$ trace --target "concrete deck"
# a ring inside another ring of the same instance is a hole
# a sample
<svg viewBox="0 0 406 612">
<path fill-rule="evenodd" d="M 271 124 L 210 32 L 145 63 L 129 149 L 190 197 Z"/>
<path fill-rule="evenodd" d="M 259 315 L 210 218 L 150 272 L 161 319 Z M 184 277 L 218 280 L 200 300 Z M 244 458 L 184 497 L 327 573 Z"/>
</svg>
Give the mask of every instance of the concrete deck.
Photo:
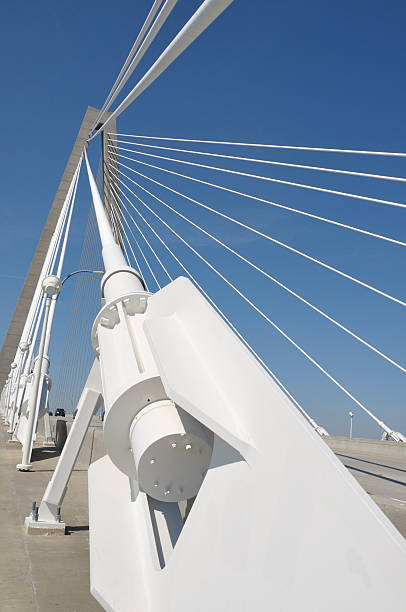
<svg viewBox="0 0 406 612">
<path fill-rule="evenodd" d="M 73 474 L 63 505 L 63 518 L 68 526 L 66 537 L 25 536 L 23 527 L 24 517 L 29 514 L 32 500 L 39 502 L 58 459 L 54 448 L 36 447 L 33 454 L 33 471 L 29 473 L 18 472 L 14 467 L 21 459 L 21 446 L 8 444 L 4 425 L 0 431 L 0 612 L 98 612 L 103 610 L 90 594 L 89 585 L 89 544 L 87 490 L 87 471 L 78 465 Z"/>
<path fill-rule="evenodd" d="M 33 468 L 31 473 L 20 473 L 14 468 L 21 458 L 21 446 L 7 444 L 7 435 L 4 426 L 0 426 L 0 612 L 94 612 L 103 610 L 90 594 L 89 581 L 89 552 L 87 470 L 89 464 L 104 454 L 101 421 L 95 417 L 86 437 L 68 488 L 62 509 L 62 517 L 67 525 L 67 537 L 52 537 L 25 535 L 23 524 L 25 516 L 29 514 L 32 500 L 39 503 L 57 462 L 58 454 L 57 449 L 36 444 L 33 455 Z M 406 445 L 374 440 L 339 438 L 330 437 L 324 440 L 406 538 Z M 67 417 L 68 430 L 72 424 L 72 419 Z"/>
<path fill-rule="evenodd" d="M 402 535 L 406 538 L 406 444 L 386 441 L 363 439 L 352 439 L 337 437 L 324 438 L 326 442 L 354 477 L 392 522 Z"/>
</svg>

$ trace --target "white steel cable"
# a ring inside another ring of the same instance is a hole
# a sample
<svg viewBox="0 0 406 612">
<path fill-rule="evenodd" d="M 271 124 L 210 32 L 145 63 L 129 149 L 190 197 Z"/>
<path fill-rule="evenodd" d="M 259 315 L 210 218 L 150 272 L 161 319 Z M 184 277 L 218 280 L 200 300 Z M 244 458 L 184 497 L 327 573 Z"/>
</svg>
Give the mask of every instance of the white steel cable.
<svg viewBox="0 0 406 612">
<path fill-rule="evenodd" d="M 137 267 L 143 281 L 146 289 L 148 290 L 149 288 L 141 267 L 133 249 L 131 242 L 125 229 L 122 220 L 123 218 L 125 221 L 125 217 L 122 214 L 122 218 L 120 218 L 120 224 L 122 233 L 123 232 L 124 236 Z M 140 253 L 144 259 L 146 261 L 138 241 L 131 229 L 127 224 L 137 246 Z M 127 261 L 129 262 L 129 257 Z M 124 246 L 124 240 L 123 243 Z"/>
<path fill-rule="evenodd" d="M 297 214 L 346 229 L 352 231 L 366 235 L 370 237 L 380 239 L 401 246 L 406 246 L 406 242 L 402 241 L 353 226 L 311 213 L 256 196 L 251 195 L 234 189 L 229 188 L 207 181 L 193 177 L 158 166 L 130 158 L 121 154 L 121 158 L 127 159 L 167 173 L 171 174 L 224 191 L 279 208 Z M 134 172 L 138 172 L 124 164 L 115 158 L 116 162 L 121 164 L 128 169 Z M 145 177 L 150 180 L 154 180 L 149 177 Z"/>
<path fill-rule="evenodd" d="M 93 127 L 97 126 L 101 120 L 105 112 L 107 111 L 111 104 L 110 99 L 117 89 L 121 91 L 120 82 L 127 69 L 130 62 L 137 50 L 151 22 L 158 10 L 163 0 L 155 0 L 139 33 L 119 73 L 113 86 L 106 99 L 106 100 L 95 121 Z"/>
<path fill-rule="evenodd" d="M 371 344 L 366 341 L 332 317 L 281 282 L 258 266 L 254 262 L 243 256 L 221 240 L 181 213 L 154 194 L 140 185 L 136 183 L 138 187 L 151 196 L 167 208 L 206 235 L 212 239 L 217 243 L 264 276 L 325 318 L 368 348 L 405 373 L 406 373 L 406 368 L 401 365 L 389 357 L 384 353 Z M 136 195 L 123 181 L 122 185 L 136 197 Z"/>
<path fill-rule="evenodd" d="M 315 429 L 319 427 L 312 417 L 305 411 L 301 405 L 287 389 L 278 378 L 275 374 L 258 354 L 239 331 L 228 318 L 225 314 L 203 288 L 192 274 L 174 253 L 167 244 L 146 219 L 139 210 L 129 199 L 124 193 L 123 195 L 141 218 L 172 256 L 179 265 L 195 284 L 198 288 L 219 314 L 242 341 L 247 348 L 260 363 L 262 366 L 270 375 L 296 406 L 304 415 Z M 131 219 L 134 221 L 133 217 L 126 207 L 125 207 Z"/>
<path fill-rule="evenodd" d="M 303 257 L 308 260 L 345 278 L 377 294 L 403 306 L 406 306 L 406 302 L 387 293 L 357 278 L 346 273 L 339 269 L 334 267 L 291 246 L 254 228 L 218 211 L 211 210 L 242 227 L 243 227 L 264 238 L 294 253 Z M 132 182 L 135 183 L 132 179 L 120 171 L 122 175 Z M 136 173 L 138 172 L 126 166 L 124 166 Z"/>
<path fill-rule="evenodd" d="M 70 206 L 69 215 L 67 219 L 64 232 L 65 232 L 63 243 L 61 248 L 61 252 L 59 258 L 59 262 L 57 271 L 56 275 L 60 278 L 61 276 L 67 244 L 70 228 L 72 216 L 76 199 L 76 195 L 80 174 L 83 157 L 81 156 L 78 166 L 75 172 L 74 179 L 74 185 L 71 198 Z"/>
<path fill-rule="evenodd" d="M 156 37 L 178 1 L 179 0 L 165 0 L 165 2 L 159 13 L 145 37 L 137 52 L 132 59 L 121 80 L 119 85 L 111 97 L 102 115 L 107 111 L 138 65 L 153 41 Z"/>
<path fill-rule="evenodd" d="M 103 129 L 114 119 L 118 116 L 170 66 L 182 53 L 234 0 L 204 0 L 198 9 L 192 16 L 147 72 L 135 86 L 127 96 L 108 118 L 104 124 Z M 99 128 L 91 138 L 94 138 L 101 130 Z"/>
<path fill-rule="evenodd" d="M 140 228 L 134 223 L 136 225 L 137 229 L 152 252 L 156 258 L 160 261 L 154 250 Z M 134 239 L 137 243 L 138 248 L 140 249 L 139 244 L 124 214 L 121 216 Z M 161 290 L 161 286 L 154 273 L 150 265 L 145 258 L 144 258 L 147 263 L 149 271 L 153 277 L 156 284 Z M 128 209 L 120 199 L 120 211 L 122 206 L 126 210 Z M 119 207 L 118 206 L 117 199 L 115 195 L 115 206 Z M 125 231 L 122 223 L 121 223 L 124 233 Z M 127 237 L 127 241 L 129 241 L 128 236 Z"/>
<path fill-rule="evenodd" d="M 59 249 L 61 245 L 63 233 L 65 228 L 69 213 L 72 201 L 72 195 L 77 176 L 78 165 L 74 174 L 62 209 L 58 220 L 58 224 L 56 230 L 56 237 L 55 244 L 51 261 L 47 274 L 53 274 L 55 271 L 56 262 L 58 258 Z"/>
<path fill-rule="evenodd" d="M 298 146 L 255 143 L 224 141 L 211 140 L 191 139 L 174 138 L 153 136 L 138 135 L 118 133 L 117 136 L 129 137 L 141 139 L 147 139 L 169 141 L 183 142 L 224 145 L 263 148 L 297 150 L 320 152 L 326 152 L 350 154 L 368 155 L 383 156 L 406 157 L 406 153 L 398 152 L 375 151 L 367 150 L 344 149 L 315 147 Z"/>
<path fill-rule="evenodd" d="M 397 202 L 370 197 L 352 193 L 309 185 L 265 176 L 212 166 L 184 160 L 157 155 L 141 151 L 131 150 L 121 147 L 116 147 L 120 150 L 128 151 L 134 154 L 146 156 L 206 169 L 239 176 L 261 180 L 274 183 L 287 185 L 300 188 L 346 197 L 402 208 L 406 208 L 406 204 Z M 131 158 L 126 158 L 132 161 L 138 161 Z"/>
<path fill-rule="evenodd" d="M 295 168 L 331 173 L 341 174 L 376 179 L 402 182 L 406 182 L 406 178 L 354 171 L 336 169 L 316 166 L 290 163 L 271 160 L 266 160 L 241 156 L 237 156 L 192 150 L 173 147 L 167 147 L 142 143 L 133 143 L 133 142 L 116 139 L 116 142 L 122 144 L 131 144 L 136 146 L 145 147 L 169 151 L 213 157 L 241 161 Z"/>
<path fill-rule="evenodd" d="M 171 282 L 173 280 L 172 276 L 169 273 L 167 269 L 144 234 L 141 229 L 136 223 L 134 220 L 134 223 L 150 249 L 160 265 Z M 129 215 L 129 213 L 128 209 L 124 203 L 124 202 L 120 201 L 120 203 L 126 211 Z M 115 200 L 117 204 L 117 198 L 115 195 Z M 112 183 L 111 186 L 114 190 L 114 187 Z"/>
<path fill-rule="evenodd" d="M 123 214 L 122 218 L 126 224 L 137 245 L 138 248 L 154 280 L 159 289 L 161 289 L 161 287 L 142 249 L 127 220 Z M 127 234 L 126 233 L 123 223 L 121 223 L 122 229 L 125 236 L 131 249 L 130 243 L 131 244 Z M 118 206 L 116 202 L 115 206 Z M 147 241 L 148 247 L 149 245 Z"/>
<path fill-rule="evenodd" d="M 319 363 L 312 357 L 283 330 L 255 304 L 243 293 L 212 264 L 207 260 L 152 209 L 138 196 L 135 197 L 157 218 L 183 243 L 190 248 L 195 255 L 200 259 L 247 303 L 263 318 L 269 323 L 290 343 L 326 376 L 355 403 L 381 426 L 381 421 L 372 413 L 352 394 L 334 377 Z"/>
<path fill-rule="evenodd" d="M 110 200 L 110 209 L 112 213 L 112 219 L 114 219 L 119 232 L 124 230 L 119 216 L 115 209 L 114 204 L 113 206 Z M 122 240 L 122 247 L 124 251 L 124 255 L 128 265 L 130 266 L 130 260 L 124 240 Z M 117 233 L 116 236 L 120 236 L 120 233 Z M 119 224 L 118 219 L 120 219 L 120 223 Z"/>
</svg>

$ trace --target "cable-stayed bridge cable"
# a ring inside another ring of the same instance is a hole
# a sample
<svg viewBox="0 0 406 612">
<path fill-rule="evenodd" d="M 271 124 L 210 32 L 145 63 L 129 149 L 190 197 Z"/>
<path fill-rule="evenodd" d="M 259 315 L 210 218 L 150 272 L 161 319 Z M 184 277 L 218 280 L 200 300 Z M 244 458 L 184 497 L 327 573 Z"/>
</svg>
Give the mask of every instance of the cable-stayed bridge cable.
<svg viewBox="0 0 406 612">
<path fill-rule="evenodd" d="M 170 157 L 162 156 L 135 150 L 130 150 L 123 147 L 117 147 L 119 151 L 122 150 L 128 151 L 134 154 L 161 159 L 167 161 L 183 164 L 229 174 L 286 185 L 303 189 L 307 189 L 339 196 L 348 197 L 365 201 L 402 208 L 406 208 L 406 204 L 382 199 L 374 198 L 353 193 L 336 190 L 290 181 L 249 173 L 202 164 L 197 163 Z M 122 155 L 121 156 L 136 162 L 133 158 L 129 158 Z"/>
<path fill-rule="evenodd" d="M 215 188 L 256 201 L 289 211 L 290 212 L 343 228 L 348 230 L 360 233 L 370 237 L 380 239 L 401 246 L 406 246 L 405 242 L 386 236 L 365 230 L 361 228 L 342 223 L 334 220 L 311 213 L 269 200 L 243 192 L 229 188 L 201 179 L 170 170 L 153 164 L 150 164 L 121 155 L 120 157 L 167 173 Z M 158 181 L 144 175 L 116 159 L 115 162 L 120 164 L 129 170 L 159 184 Z M 161 184 L 163 188 L 170 189 L 169 187 Z M 180 193 L 176 192 L 183 197 L 187 197 Z"/>
<path fill-rule="evenodd" d="M 119 84 L 111 96 L 104 110 L 102 117 L 108 110 L 138 65 L 155 38 L 156 37 L 178 1 L 179 0 L 165 0 L 164 4 L 145 37 L 138 50 L 132 59 Z"/>
<path fill-rule="evenodd" d="M 233 2 L 233 0 L 205 0 L 198 9 L 163 52 L 153 65 L 135 86 L 127 96 L 104 123 L 103 130 L 114 119 L 118 117 L 139 95 L 145 91 L 188 46 Z M 98 129 L 91 138 L 94 138 L 102 129 Z"/>
<path fill-rule="evenodd" d="M 346 333 L 380 356 L 406 374 L 406 368 L 401 365 L 371 344 L 353 332 L 338 321 L 313 304 L 258 266 L 253 262 L 236 251 L 224 242 L 181 213 L 154 194 L 140 185 L 136 183 L 137 186 L 173 212 L 219 244 L 227 250 L 246 263 L 251 267 L 283 289 L 332 323 Z M 137 197 L 135 193 L 122 181 L 122 185 Z"/>
<path fill-rule="evenodd" d="M 116 133 L 117 136 L 130 137 L 140 139 L 148 139 L 164 141 L 189 142 L 191 143 L 214 144 L 232 146 L 242 146 L 260 148 L 266 148 L 286 150 L 298 150 L 320 152 L 325 152 L 349 154 L 398 157 L 406 157 L 406 153 L 400 152 L 375 151 L 371 150 L 342 149 L 336 148 L 311 147 L 303 146 L 279 145 L 273 144 L 255 143 L 239 142 L 212 140 L 175 138 L 129 134 L 121 133 Z"/>
<path fill-rule="evenodd" d="M 240 161 L 272 165 L 323 172 L 340 174 L 368 178 L 391 181 L 406 182 L 406 178 L 402 177 L 393 176 L 368 173 L 338 169 L 316 166 L 299 164 L 254 158 L 199 151 L 187 149 L 183 149 L 174 147 L 167 147 L 142 143 L 134 143 L 117 139 L 115 143 L 126 144 L 134 144 L 139 147 L 145 147 L 162 150 L 219 158 Z"/>
<path fill-rule="evenodd" d="M 263 318 L 269 323 L 293 346 L 314 365 L 330 380 L 354 402 L 382 427 L 382 422 L 372 413 L 349 391 L 315 359 L 297 343 L 281 328 L 253 302 L 226 277 L 212 264 L 205 258 L 187 241 L 177 232 L 137 195 L 135 197 L 162 223 L 184 244 L 218 276 Z"/>
<path fill-rule="evenodd" d="M 277 239 L 235 219 L 218 211 L 216 213 L 233 222 L 274 243 L 306 259 L 355 283 L 377 294 L 403 306 L 406 306 L 406 302 L 387 293 L 375 287 L 324 262 Z M 134 184 L 136 182 L 121 171 L 119 172 Z M 132 169 L 126 166 L 130 171 Z M 134 169 L 133 172 L 138 173 Z"/>
<path fill-rule="evenodd" d="M 169 273 L 167 269 L 146 237 L 139 226 L 134 222 L 139 232 L 142 236 L 158 262 L 162 268 L 165 273 L 168 277 L 170 281 L 174 279 L 172 277 Z M 118 194 L 117 194 L 113 197 L 115 197 L 115 204 L 117 207 L 119 206 L 117 202 Z M 115 190 L 113 183 L 111 183 L 110 187 L 111 185 L 112 190 Z M 124 207 L 125 205 L 120 200 L 120 206 L 122 203 Z M 125 209 L 127 210 L 126 206 Z"/>
<path fill-rule="evenodd" d="M 262 366 L 272 377 L 279 386 L 285 392 L 295 405 L 305 416 L 315 429 L 320 429 L 316 422 L 304 409 L 298 401 L 288 390 L 264 361 L 253 348 L 225 314 L 218 306 L 210 296 L 199 283 L 195 277 L 170 248 L 160 235 L 156 231 L 137 208 L 133 204 L 123 192 L 125 198 L 135 209 L 137 213 L 157 238 L 194 283 L 219 314 L 236 334 L 251 353 L 258 360 Z M 134 220 L 126 205 L 122 202 L 124 208 L 134 223 Z"/>
<path fill-rule="evenodd" d="M 99 124 L 102 119 L 104 114 L 108 109 L 113 101 L 111 99 L 114 93 L 121 91 L 120 83 L 131 61 L 142 41 L 145 35 L 163 0 L 155 0 L 139 33 L 115 81 L 94 123 L 93 128 Z"/>
</svg>

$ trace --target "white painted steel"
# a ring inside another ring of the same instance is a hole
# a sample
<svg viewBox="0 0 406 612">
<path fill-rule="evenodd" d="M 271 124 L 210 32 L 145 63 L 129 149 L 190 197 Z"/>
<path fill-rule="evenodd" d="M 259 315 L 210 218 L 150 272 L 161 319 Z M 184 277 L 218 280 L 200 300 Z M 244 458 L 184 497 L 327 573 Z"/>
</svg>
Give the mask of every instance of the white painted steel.
<svg viewBox="0 0 406 612">
<path fill-rule="evenodd" d="M 325 428 L 318 425 L 314 419 L 309 415 L 301 405 L 286 388 L 276 375 L 263 360 L 220 308 L 215 303 L 186 266 L 176 255 L 139 210 L 134 205 L 124 193 L 122 195 L 135 210 L 151 231 L 188 276 L 193 282 L 215 310 L 219 313 L 222 318 L 259 362 L 275 381 L 278 385 L 292 401 L 297 408 L 301 411 L 315 430 L 322 436 L 327 436 L 329 435 Z M 124 201 L 121 201 L 122 208 L 129 214 L 131 214 Z"/>
<path fill-rule="evenodd" d="M 227 154 L 223 154 L 186 149 L 182 149 L 178 147 L 168 147 L 143 143 L 127 141 L 116 139 L 114 143 L 127 144 L 131 144 L 137 146 L 178 152 L 183 153 L 226 159 L 271 165 L 296 168 L 331 173 L 341 174 L 360 177 L 401 182 L 406 182 L 406 178 L 402 177 L 384 175 L 345 170 L 323 167 L 309 165 L 297 164 L 285 162 L 240 156 L 235 156 Z"/>
<path fill-rule="evenodd" d="M 112 99 L 113 93 L 121 91 L 121 79 L 126 72 L 129 65 L 148 29 L 163 0 L 155 0 L 139 33 L 133 45 L 127 58 L 122 67 L 118 76 L 109 93 L 103 106 L 98 115 L 93 127 L 96 127 L 102 120 L 104 115 L 108 110 L 113 100 Z"/>
<path fill-rule="evenodd" d="M 138 272 L 128 266 L 120 247 L 116 242 L 111 228 L 95 181 L 88 160 L 86 153 L 85 158 L 90 186 L 102 247 L 102 252 L 103 260 L 105 265 L 106 273 L 102 280 L 102 295 L 108 300 L 131 293 L 144 290 L 143 283 Z"/>
<path fill-rule="evenodd" d="M 291 289 L 273 276 L 258 266 L 251 260 L 243 256 L 229 245 L 212 234 L 173 207 L 138 183 L 135 183 L 140 189 L 152 197 L 162 205 L 167 208 L 220 245 L 248 265 L 283 289 L 332 323 L 371 350 L 402 371 L 406 374 L 406 368 L 394 360 L 374 346 L 353 332 L 338 321 Z M 176 193 L 184 198 L 225 218 L 231 220 L 230 217 L 176 191 Z M 124 186 L 140 201 L 148 208 L 144 201 L 123 183 Z M 133 179 L 127 178 L 134 183 Z M 158 182 L 151 179 L 154 183 Z M 122 176 L 127 176 L 123 173 Z M 134 219 L 133 222 L 137 225 Z M 171 188 L 167 188 L 173 191 Z"/>
<path fill-rule="evenodd" d="M 41 378 L 41 370 L 44 354 L 47 325 L 50 307 L 50 298 L 47 298 L 45 303 L 44 316 L 38 355 L 34 365 L 32 386 L 30 392 L 28 403 L 28 419 L 24 439 L 22 457 L 22 462 L 15 467 L 21 471 L 26 471 L 30 469 L 31 465 L 30 461 L 32 448 L 36 414 L 38 393 L 40 386 Z"/>
<path fill-rule="evenodd" d="M 272 206 L 322 222 L 326 223 L 375 238 L 383 240 L 387 242 L 401 246 L 406 246 L 405 242 L 380 234 L 374 233 L 364 229 L 346 224 L 324 217 L 317 215 L 279 203 L 220 185 L 181 173 L 176 172 L 151 164 L 146 164 L 144 161 L 144 165 L 199 183 L 230 193 L 237 195 Z M 193 199 L 162 184 L 150 177 L 146 176 L 139 172 L 131 170 L 153 182 L 162 186 L 166 189 L 172 191 L 185 198 L 194 201 Z M 109 157 L 115 161 L 115 167 L 109 164 L 111 168 L 115 168 L 119 162 L 117 157 Z M 215 212 L 215 211 L 208 206 L 195 201 L 197 204 Z M 132 159 L 127 157 L 120 155 L 128 159 Z M 142 164 L 137 160 L 132 160 Z M 121 170 L 119 174 L 123 174 Z"/>
<path fill-rule="evenodd" d="M 282 145 L 255 143 L 237 142 L 210 140 L 175 138 L 127 134 L 114 132 L 110 135 L 129 137 L 141 139 L 147 139 L 169 141 L 188 142 L 210 144 L 214 144 L 251 147 L 296 150 L 340 153 L 351 154 L 374 155 L 381 156 L 406 157 L 406 153 L 398 152 L 369 151 L 367 150 L 342 149 L 332 148 L 325 148 L 298 146 Z"/>
<path fill-rule="evenodd" d="M 139 155 L 161 159 L 207 169 L 239 176 L 261 180 L 274 183 L 287 185 L 300 188 L 346 197 L 395 207 L 406 208 L 406 204 L 402 203 L 365 196 L 348 192 L 324 188 L 313 185 L 304 184 L 260 175 L 212 166 L 205 164 L 200 164 L 196 162 L 192 162 L 176 158 L 172 158 L 136 150 L 128 150 Z M 120 149 L 127 150 L 121 147 L 118 147 L 119 151 Z"/>
<path fill-rule="evenodd" d="M 55 292 L 58 292 L 56 277 L 46 276 L 52 273 L 67 217 L 68 223 L 65 229 L 65 236 L 60 256 L 58 269 L 59 275 L 63 263 L 72 212 L 74 204 L 81 163 L 80 161 L 73 176 L 53 234 L 47 252 L 30 307 L 24 327 L 20 343 L 16 353 L 16 359 L 20 364 L 20 373 L 17 373 L 16 378 L 20 378 L 24 386 L 21 393 L 16 392 L 16 402 L 12 407 L 10 432 L 15 430 L 21 414 L 22 402 L 28 391 L 25 387 L 31 369 L 37 334 L 39 329 L 44 305 L 43 288 L 42 284 L 45 276 Z M 47 357 L 49 346 L 51 329 L 55 306 L 54 302 L 50 308 L 48 320 L 49 325 L 45 335 L 44 354 Z M 48 384 L 47 380 L 40 380 L 38 390 Z M 12 439 L 18 438 L 25 445 L 25 439 L 13 434 Z M 36 419 L 32 429 L 32 436 L 34 436 L 36 428 Z M 21 433 L 24 429 L 25 437 L 25 426 L 17 430 Z M 34 391 L 32 384 L 29 388 Z M 39 369 L 42 373 L 43 366 Z M 25 351 L 30 347 L 28 353 Z M 38 405 L 38 398 L 35 404 Z M 68 218 L 69 206 L 70 212 Z M 44 374 L 48 373 L 47 369 Z M 49 358 L 47 362 L 49 366 Z"/>
<path fill-rule="evenodd" d="M 143 458 L 154 452 L 159 453 L 159 477 L 166 487 L 171 486 L 171 501 L 177 501 L 194 495 L 201 485 L 202 474 L 207 468 L 210 452 L 208 440 L 204 428 L 188 416 L 182 419 L 181 406 L 161 406 L 161 420 L 157 420 L 145 417 L 145 409 L 156 402 L 169 399 L 164 390 L 143 329 L 143 324 L 149 295 L 145 291 L 137 272 L 127 267 L 121 249 L 114 238 L 86 155 L 86 162 L 94 206 L 102 244 L 102 253 L 106 270 L 102 283 L 102 293 L 108 300 L 97 316 L 92 329 L 92 344 L 100 362 L 105 410 L 104 425 L 104 441 L 106 450 L 117 467 L 130 477 L 144 482 L 152 496 L 161 499 L 162 492 L 159 486 L 150 488 L 150 476 Z M 188 457 L 194 453 L 186 453 L 183 461 L 179 459 L 179 453 L 174 453 L 167 444 L 168 435 L 173 443 L 181 435 L 189 436 L 195 446 L 199 443 L 202 452 L 191 461 Z M 143 419 L 137 415 L 144 410 Z M 137 457 L 133 453 L 133 449 L 137 449 Z M 142 471 L 139 475 L 137 467 Z"/>
<path fill-rule="evenodd" d="M 366 406 L 361 402 L 342 384 L 331 374 L 316 360 L 297 343 L 249 298 L 235 285 L 213 265 L 206 259 L 187 241 L 177 232 L 148 205 L 127 186 L 123 183 L 124 186 L 164 225 L 220 278 L 231 288 L 263 318 L 270 324 L 290 343 L 301 353 L 331 381 L 365 412 L 384 430 L 396 441 L 400 441 L 391 429 L 382 421 L 366 408 Z M 158 200 L 159 198 L 137 183 L 135 184 Z"/>
<path fill-rule="evenodd" d="M 368 610 L 374 612 L 398 607 L 403 598 L 406 544 L 403 538 L 276 385 L 189 281 L 180 278 L 149 298 L 144 328 L 168 396 L 214 433 L 214 448 L 210 467 L 180 535 L 169 519 L 160 514 L 171 537 L 169 546 L 144 493 L 105 457 L 92 465 L 89 472 L 90 547 L 91 553 L 91 590 L 104 609 L 116 612 L 220 612 L 231 610 L 235 612 L 279 610 L 286 612 L 311 611 L 328 606 L 329 612 Z M 274 435 L 275 430 L 290 435 Z"/>
<path fill-rule="evenodd" d="M 355 277 L 350 275 L 339 269 L 334 267 L 291 246 L 273 237 L 248 226 L 239 221 L 233 220 L 238 224 L 247 228 L 266 239 L 304 258 L 349 280 L 371 291 L 403 306 L 406 306 L 406 302 L 395 297 Z M 150 167 L 155 167 L 151 164 L 148 164 L 139 160 L 128 158 L 132 161 Z M 137 171 L 121 163 L 122 166 L 135 173 L 139 174 Z M 176 175 L 178 173 L 155 166 L 157 168 Z M 135 182 L 128 177 L 130 181 Z"/>
<path fill-rule="evenodd" d="M 99 362 L 95 360 L 86 382 L 77 406 L 77 412 L 57 465 L 39 506 L 38 521 L 47 523 L 58 522 L 59 513 L 58 510 L 61 506 L 64 498 L 69 480 L 89 425 L 93 416 L 97 411 L 101 404 L 102 400 L 102 392 Z"/>
<path fill-rule="evenodd" d="M 135 463 L 138 483 L 141 489 L 155 499 L 168 502 L 179 501 L 192 498 L 197 494 L 209 466 L 212 452 L 212 441 L 200 423 L 184 411 L 176 407 L 172 401 L 168 400 L 155 402 L 138 412 L 133 421 L 130 432 L 131 447 Z"/>
<path fill-rule="evenodd" d="M 144 92 L 188 46 L 233 2 L 233 0 L 204 0 L 199 8 L 189 20 L 152 66 L 117 108 L 108 118 L 103 125 L 103 130 L 105 130 L 108 124 L 122 113 L 139 95 Z M 93 136 L 93 138 L 101 131 L 101 127 Z"/>
<path fill-rule="evenodd" d="M 137 51 L 126 69 L 116 90 L 112 93 L 99 121 L 103 118 L 105 114 L 136 68 L 169 16 L 176 4 L 178 0 L 165 0 L 165 2 Z"/>
</svg>

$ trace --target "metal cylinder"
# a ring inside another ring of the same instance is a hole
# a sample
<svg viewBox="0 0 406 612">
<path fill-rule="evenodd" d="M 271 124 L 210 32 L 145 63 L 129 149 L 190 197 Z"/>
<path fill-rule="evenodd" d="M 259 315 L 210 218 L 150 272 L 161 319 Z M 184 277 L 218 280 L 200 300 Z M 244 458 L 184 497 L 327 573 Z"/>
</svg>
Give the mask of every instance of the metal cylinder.
<svg viewBox="0 0 406 612">
<path fill-rule="evenodd" d="M 194 497 L 197 493 L 209 466 L 212 450 L 210 434 L 206 428 L 189 414 L 176 406 L 172 401 L 167 399 L 155 402 L 141 410 L 134 419 L 130 432 L 130 441 L 137 472 L 137 478 L 141 489 L 156 500 L 176 502 Z"/>
</svg>

